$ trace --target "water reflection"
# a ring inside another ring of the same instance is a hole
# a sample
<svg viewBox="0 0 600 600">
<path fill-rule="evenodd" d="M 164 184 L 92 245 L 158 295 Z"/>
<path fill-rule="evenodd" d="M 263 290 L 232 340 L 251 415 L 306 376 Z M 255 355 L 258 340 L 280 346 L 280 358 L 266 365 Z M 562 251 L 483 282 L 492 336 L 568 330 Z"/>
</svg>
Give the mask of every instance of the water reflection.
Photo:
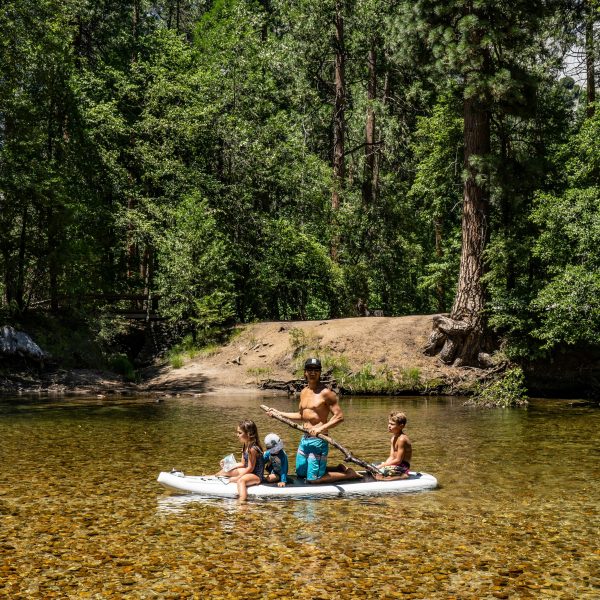
<svg viewBox="0 0 600 600">
<path fill-rule="evenodd" d="M 148 399 L 64 399 L 0 401 L 0 437 L 3 441 L 0 477 L 0 598 L 138 598 L 161 597 L 192 598 L 397 598 L 400 590 L 405 598 L 507 598 L 518 597 L 595 598 L 599 596 L 598 551 L 600 412 L 558 401 L 534 402 L 527 410 L 481 411 L 464 407 L 457 399 L 419 398 L 343 399 L 347 419 L 334 433 L 337 439 L 367 461 L 379 460 L 388 453 L 387 414 L 394 407 L 408 413 L 408 431 L 414 443 L 414 468 L 435 474 L 442 485 L 436 492 L 393 496 L 299 500 L 256 500 L 241 506 L 234 500 L 167 494 L 155 481 L 158 472 L 176 466 L 189 474 L 213 473 L 225 452 L 240 453 L 233 432 L 240 417 L 249 416 L 257 421 L 261 435 L 273 430 L 283 437 L 289 456 L 293 456 L 300 435 L 269 419 L 256 407 L 263 402 L 290 411 L 296 404 L 286 398 L 213 397 L 171 399 L 158 404 Z"/>
</svg>

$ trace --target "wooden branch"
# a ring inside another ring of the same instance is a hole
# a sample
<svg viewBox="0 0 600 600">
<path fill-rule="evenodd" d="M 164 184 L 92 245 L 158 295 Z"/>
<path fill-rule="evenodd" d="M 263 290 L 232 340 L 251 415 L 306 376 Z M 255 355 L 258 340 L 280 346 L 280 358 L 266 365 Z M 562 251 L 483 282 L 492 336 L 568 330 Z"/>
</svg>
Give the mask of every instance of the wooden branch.
<svg viewBox="0 0 600 600">
<path fill-rule="evenodd" d="M 362 467 L 373 475 L 380 475 L 381 471 L 369 463 L 356 457 L 346 448 L 326 434 L 319 433 L 315 436 L 324 440 L 344 454 L 344 461 L 354 463 Z M 303 433 L 307 433 L 307 431 L 304 427 L 281 415 L 277 410 L 264 405 L 260 405 L 260 408 L 266 412 L 270 412 L 274 418 Z"/>
<path fill-rule="evenodd" d="M 379 140 L 377 141 L 368 143 L 364 142 L 353 148 L 344 152 L 343 155 L 345 157 L 366 146 L 380 146 L 384 144 L 384 140 Z"/>
<path fill-rule="evenodd" d="M 286 381 L 269 379 L 261 381 L 259 385 L 260 389 L 269 389 L 284 390 L 290 392 L 300 392 L 306 385 L 306 381 L 303 377 L 302 379 L 294 379 Z M 337 387 L 336 381 L 332 378 L 328 376 L 323 376 L 320 381 L 327 387 L 333 388 Z"/>
</svg>

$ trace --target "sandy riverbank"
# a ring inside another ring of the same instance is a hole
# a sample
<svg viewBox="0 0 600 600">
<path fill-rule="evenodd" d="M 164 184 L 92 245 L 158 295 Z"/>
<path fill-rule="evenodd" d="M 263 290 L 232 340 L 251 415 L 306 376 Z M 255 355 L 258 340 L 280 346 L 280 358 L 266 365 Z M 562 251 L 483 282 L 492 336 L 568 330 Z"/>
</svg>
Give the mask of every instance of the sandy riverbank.
<svg viewBox="0 0 600 600">
<path fill-rule="evenodd" d="M 417 369 L 422 382 L 441 380 L 452 384 L 473 379 L 477 370 L 453 368 L 443 364 L 435 357 L 424 356 L 422 350 L 431 330 L 432 315 L 399 317 L 371 317 L 289 322 L 267 322 L 244 325 L 237 336 L 210 356 L 190 360 L 177 370 L 165 365 L 151 372 L 141 387 L 145 390 L 185 393 L 221 393 L 226 391 L 255 392 L 261 380 L 270 379 L 286 381 L 294 378 L 295 361 L 293 340 L 301 336 L 322 356 L 335 358 L 344 357 L 351 370 L 358 371 L 369 363 L 375 371 L 384 365 L 394 373 Z M 323 370 L 327 369 L 326 357 Z"/>
<path fill-rule="evenodd" d="M 441 382 L 453 386 L 468 385 L 481 371 L 477 369 L 448 367 L 436 357 L 425 356 L 422 351 L 432 327 L 432 315 L 418 315 L 401 317 L 370 317 L 288 322 L 266 322 L 242 325 L 228 343 L 215 349 L 213 353 L 188 360 L 178 369 L 164 363 L 140 371 L 141 382 L 135 384 L 124 380 L 121 376 L 109 372 L 80 369 L 23 372 L 0 381 L 0 389 L 4 394 L 23 393 L 86 394 L 149 394 L 156 395 L 234 393 L 266 393 L 258 387 L 266 379 L 288 381 L 294 378 L 298 361 L 297 352 L 299 337 L 324 360 L 324 371 L 328 368 L 327 360 L 345 360 L 350 370 L 357 372 L 369 364 L 374 372 L 384 367 L 397 377 L 410 370 L 417 373 L 421 382 Z"/>
</svg>

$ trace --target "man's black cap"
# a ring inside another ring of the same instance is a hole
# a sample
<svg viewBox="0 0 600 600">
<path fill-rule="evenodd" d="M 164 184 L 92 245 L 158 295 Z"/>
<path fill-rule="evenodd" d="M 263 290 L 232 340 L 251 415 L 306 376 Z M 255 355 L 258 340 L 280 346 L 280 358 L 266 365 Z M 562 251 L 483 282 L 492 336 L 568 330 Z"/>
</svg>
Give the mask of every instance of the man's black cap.
<svg viewBox="0 0 600 600">
<path fill-rule="evenodd" d="M 304 367 L 306 369 L 308 368 L 312 368 L 321 370 L 321 363 L 320 359 L 316 358 L 308 358 L 305 362 Z"/>
</svg>

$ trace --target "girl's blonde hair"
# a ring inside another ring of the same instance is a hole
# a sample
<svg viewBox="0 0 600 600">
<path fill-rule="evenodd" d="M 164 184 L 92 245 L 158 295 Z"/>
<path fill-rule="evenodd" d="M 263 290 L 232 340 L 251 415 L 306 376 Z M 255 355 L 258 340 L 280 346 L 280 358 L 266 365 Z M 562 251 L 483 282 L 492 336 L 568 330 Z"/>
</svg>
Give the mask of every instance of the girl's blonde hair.
<svg viewBox="0 0 600 600">
<path fill-rule="evenodd" d="M 255 445 L 258 446 L 262 453 L 262 447 L 260 443 L 257 427 L 253 420 L 245 419 L 240 421 L 238 425 L 239 429 L 241 429 L 248 438 L 248 442 L 244 445 L 246 449 L 248 449 Z"/>
<path fill-rule="evenodd" d="M 398 411 L 392 411 L 389 416 L 389 420 L 393 421 L 398 424 L 402 425 L 406 425 L 407 421 L 407 417 L 406 417 L 405 413 Z"/>
</svg>

